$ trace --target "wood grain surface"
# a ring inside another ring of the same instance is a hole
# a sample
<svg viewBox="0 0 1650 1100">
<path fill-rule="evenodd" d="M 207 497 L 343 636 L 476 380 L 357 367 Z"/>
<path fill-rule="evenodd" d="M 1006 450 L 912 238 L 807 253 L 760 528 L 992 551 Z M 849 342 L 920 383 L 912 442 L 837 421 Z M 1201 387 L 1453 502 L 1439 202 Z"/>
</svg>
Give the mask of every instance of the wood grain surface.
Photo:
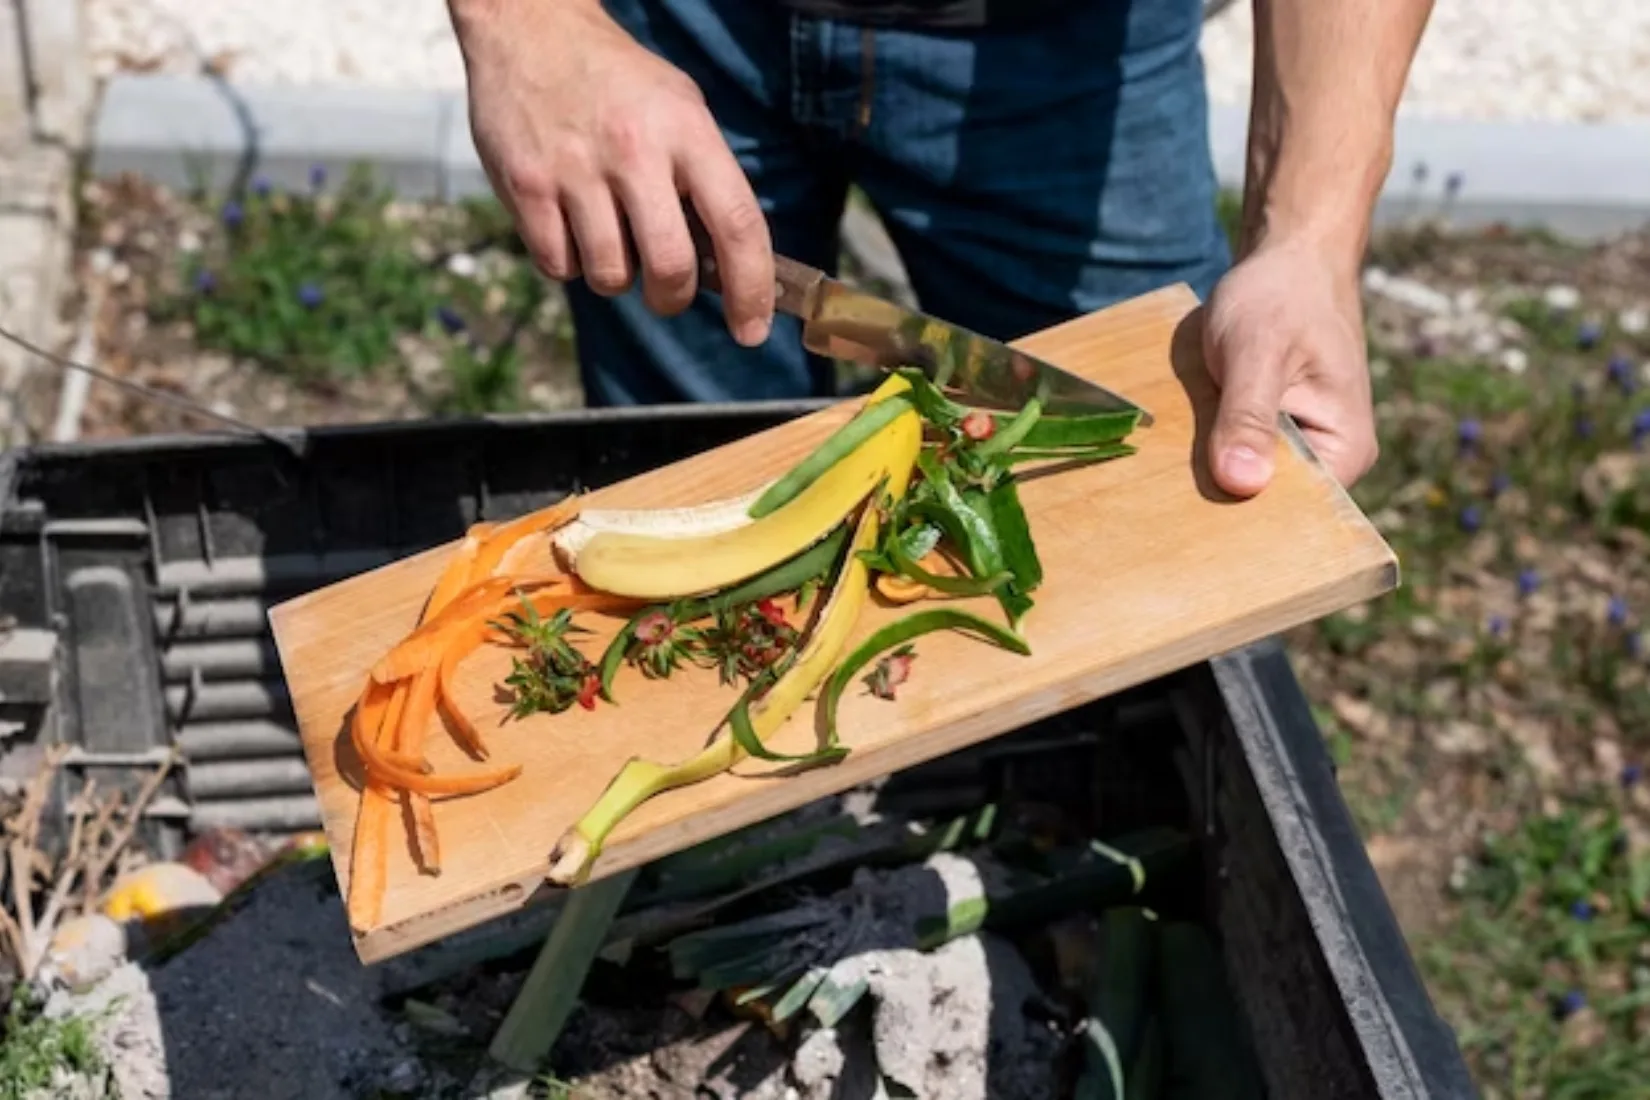
<svg viewBox="0 0 1650 1100">
<path fill-rule="evenodd" d="M 1239 503 L 1218 492 L 1206 473 L 1205 444 L 1217 397 L 1200 359 L 1201 311 L 1190 289 L 1177 285 L 1028 337 L 1022 347 L 1127 395 L 1151 410 L 1156 423 L 1135 433 L 1138 455 L 1092 467 L 1034 476 L 1021 490 L 1047 576 L 1023 628 L 1034 654 L 1023 658 L 956 634 L 921 639 L 912 677 L 893 703 L 851 689 L 842 706 L 841 731 L 852 753 L 837 765 L 789 776 L 774 774 L 784 766 L 747 761 L 731 773 L 655 798 L 615 829 L 592 873 L 597 879 L 1148 680 L 1381 594 L 1397 584 L 1396 558 L 1368 521 L 1290 428 L 1280 439 L 1276 480 L 1260 497 Z M 497 686 L 509 667 L 507 652 L 488 649 L 463 665 L 458 693 L 494 748 L 490 766 L 520 762 L 523 774 L 501 789 L 435 804 L 445 866 L 439 875 L 420 875 L 400 834 L 393 838 L 382 924 L 355 937 L 363 961 L 381 960 L 520 907 L 550 888 L 543 879 L 549 849 L 633 755 L 671 762 L 700 749 L 735 697 L 708 672 L 654 683 L 627 669 L 617 684 L 619 705 L 507 723 Z M 282 603 L 269 613 L 341 886 L 347 885 L 360 776 L 344 724 L 371 664 L 411 629 L 447 552 L 440 547 Z M 587 507 L 677 506 L 714 500 L 751 489 L 795 463 L 858 406 L 856 400 L 589 494 Z M 810 703 L 772 741 L 777 749 L 796 752 L 813 744 L 816 712 Z M 440 773 L 477 769 L 444 732 L 431 730 L 429 756 Z M 586 617 L 594 633 L 585 651 L 596 657 L 618 621 Z M 904 611 L 872 605 L 857 628 L 860 637 Z M 997 619 L 993 602 L 967 601 Z"/>
</svg>

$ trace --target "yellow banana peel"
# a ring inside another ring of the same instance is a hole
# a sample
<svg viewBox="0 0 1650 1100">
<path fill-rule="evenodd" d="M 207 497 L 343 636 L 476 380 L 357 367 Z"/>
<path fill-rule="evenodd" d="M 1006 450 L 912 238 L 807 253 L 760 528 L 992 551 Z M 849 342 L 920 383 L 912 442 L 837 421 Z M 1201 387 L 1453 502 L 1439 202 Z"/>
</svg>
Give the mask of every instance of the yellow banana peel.
<svg viewBox="0 0 1650 1100">
<path fill-rule="evenodd" d="M 907 481 L 921 440 L 921 421 L 914 411 L 902 415 L 836 463 L 785 506 L 759 519 L 726 529 L 688 535 L 599 529 L 577 547 L 570 566 L 585 583 L 612 594 L 664 602 L 718 591 L 757 575 L 802 552 L 836 528 L 885 479 L 902 470 Z M 868 408 L 910 387 L 902 377 L 891 376 L 867 399 Z"/>
</svg>

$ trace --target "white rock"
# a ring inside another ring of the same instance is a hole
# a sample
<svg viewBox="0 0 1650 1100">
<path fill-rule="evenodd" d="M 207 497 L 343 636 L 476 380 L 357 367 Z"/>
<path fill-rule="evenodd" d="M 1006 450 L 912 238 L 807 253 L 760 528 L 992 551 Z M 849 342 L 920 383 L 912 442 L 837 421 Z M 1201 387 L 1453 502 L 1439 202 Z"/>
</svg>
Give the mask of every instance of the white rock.
<svg viewBox="0 0 1650 1100">
<path fill-rule="evenodd" d="M 1528 355 L 1522 348 L 1507 348 L 1502 350 L 1500 357 L 1500 365 L 1509 372 L 1515 374 L 1522 374 L 1528 369 Z"/>
<path fill-rule="evenodd" d="M 1618 325 L 1624 334 L 1635 336 L 1641 335 L 1650 330 L 1650 310 L 1643 307 L 1632 307 L 1622 310 L 1618 316 Z"/>
<path fill-rule="evenodd" d="M 127 938 L 125 930 L 117 922 L 101 914 L 93 913 L 75 917 L 63 922 L 55 931 L 47 954 L 46 965 L 53 977 L 59 979 L 71 990 L 83 991 L 106 977 L 125 961 Z"/>
<path fill-rule="evenodd" d="M 1470 349 L 1473 354 L 1480 356 L 1489 356 L 1495 353 L 1501 346 L 1501 341 L 1493 330 L 1481 329 L 1474 333 L 1470 341 Z"/>
<path fill-rule="evenodd" d="M 1580 303 L 1580 295 L 1577 289 L 1571 286 L 1561 284 L 1552 286 L 1545 290 L 1542 297 L 1545 304 L 1551 309 L 1565 311 L 1575 309 Z"/>
<path fill-rule="evenodd" d="M 1444 317 L 1453 313 L 1453 303 L 1450 296 L 1409 277 L 1403 276 L 1388 276 L 1372 284 L 1366 279 L 1366 287 L 1372 291 L 1409 308 L 1437 317 Z"/>
<path fill-rule="evenodd" d="M 472 254 L 465 252 L 456 252 L 448 258 L 446 266 L 448 271 L 456 277 L 469 279 L 476 276 L 478 269 L 477 259 Z"/>
</svg>

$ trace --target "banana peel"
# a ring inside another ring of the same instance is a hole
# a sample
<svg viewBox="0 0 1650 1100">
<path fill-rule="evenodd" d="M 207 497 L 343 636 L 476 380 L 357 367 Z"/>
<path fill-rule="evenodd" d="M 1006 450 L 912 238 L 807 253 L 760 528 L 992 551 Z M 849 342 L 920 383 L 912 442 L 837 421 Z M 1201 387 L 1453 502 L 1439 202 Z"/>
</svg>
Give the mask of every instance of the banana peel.
<svg viewBox="0 0 1650 1100">
<path fill-rule="evenodd" d="M 870 571 L 859 554 L 877 545 L 884 516 L 879 507 L 863 507 L 842 564 L 817 615 L 815 625 L 797 658 L 750 710 L 751 725 L 759 740 L 774 734 L 830 674 L 848 642 L 871 590 Z M 560 885 L 575 885 L 585 880 L 610 830 L 638 806 L 659 793 L 698 782 L 729 770 L 745 756 L 726 721 L 710 744 L 696 755 L 673 766 L 636 758 L 628 762 L 589 811 L 560 839 L 550 855 L 549 880 Z M 860 449 L 882 460 L 868 493 L 879 484 L 892 500 L 902 499 L 909 486 L 922 438 L 922 424 L 914 412 L 895 419 Z M 805 493 L 787 508 L 804 502 Z"/>
<path fill-rule="evenodd" d="M 592 587 L 618 595 L 665 602 L 715 592 L 748 579 L 800 553 L 834 530 L 884 481 L 903 469 L 906 479 L 921 439 L 921 418 L 913 411 L 903 414 L 840 459 L 784 506 L 755 520 L 734 521 L 731 506 L 737 502 L 749 503 L 750 495 L 707 507 L 725 526 L 683 534 L 670 528 L 675 510 L 660 511 L 657 533 L 573 525 L 555 543 L 559 561 Z M 910 388 L 904 377 L 891 376 L 868 398 L 866 409 Z"/>
</svg>

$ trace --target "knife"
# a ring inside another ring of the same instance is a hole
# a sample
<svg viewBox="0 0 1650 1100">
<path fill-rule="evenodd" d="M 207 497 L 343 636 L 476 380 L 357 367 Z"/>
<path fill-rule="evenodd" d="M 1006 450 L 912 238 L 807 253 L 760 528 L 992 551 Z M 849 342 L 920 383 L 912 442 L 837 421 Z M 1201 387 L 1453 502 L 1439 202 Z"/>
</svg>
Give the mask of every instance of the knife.
<svg viewBox="0 0 1650 1100">
<path fill-rule="evenodd" d="M 917 367 L 937 386 L 978 403 L 1017 409 L 1033 397 L 1042 397 L 1045 412 L 1070 415 L 1130 411 L 1138 413 L 1143 426 L 1153 422 L 1146 409 L 1097 384 L 1004 343 L 848 286 L 807 264 L 775 254 L 776 310 L 803 321 L 803 345 L 816 354 L 885 369 Z M 688 220 L 697 248 L 700 285 L 720 295 L 719 270 L 707 232 L 691 211 Z"/>
</svg>

